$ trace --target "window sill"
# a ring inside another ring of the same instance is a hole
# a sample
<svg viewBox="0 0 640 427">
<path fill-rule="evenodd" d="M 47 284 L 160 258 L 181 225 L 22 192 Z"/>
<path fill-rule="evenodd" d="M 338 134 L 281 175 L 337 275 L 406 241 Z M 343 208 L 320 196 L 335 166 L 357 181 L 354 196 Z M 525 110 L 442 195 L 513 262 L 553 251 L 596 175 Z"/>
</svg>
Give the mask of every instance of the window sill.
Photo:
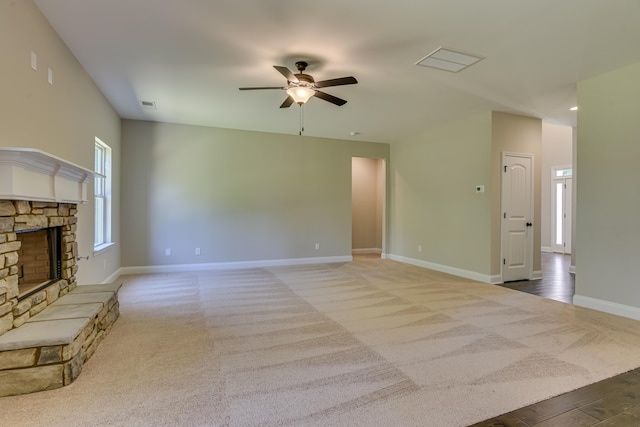
<svg viewBox="0 0 640 427">
<path fill-rule="evenodd" d="M 100 254 L 106 251 L 110 248 L 115 245 L 115 242 L 112 242 L 108 243 L 102 244 L 98 246 L 95 246 L 93 252 L 93 256 L 99 255 Z"/>
</svg>

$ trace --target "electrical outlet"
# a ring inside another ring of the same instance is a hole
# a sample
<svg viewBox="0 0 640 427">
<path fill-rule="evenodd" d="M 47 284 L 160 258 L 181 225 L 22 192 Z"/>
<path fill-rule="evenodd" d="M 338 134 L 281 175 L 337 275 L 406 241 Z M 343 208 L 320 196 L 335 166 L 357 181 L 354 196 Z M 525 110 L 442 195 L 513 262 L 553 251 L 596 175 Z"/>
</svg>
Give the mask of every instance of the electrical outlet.
<svg viewBox="0 0 640 427">
<path fill-rule="evenodd" d="M 422 246 L 420 245 L 418 245 L 418 249 L 417 247 L 419 253 L 423 252 L 422 251 Z"/>
<path fill-rule="evenodd" d="M 51 68 L 48 68 L 48 83 L 51 85 L 53 85 L 53 72 Z"/>
<path fill-rule="evenodd" d="M 319 243 L 315 243 L 315 250 L 319 250 L 320 248 L 320 247 Z"/>
<path fill-rule="evenodd" d="M 171 254 L 171 250 L 170 248 L 166 248 L 165 251 L 165 256 L 170 256 Z"/>
<path fill-rule="evenodd" d="M 31 67 L 34 71 L 37 70 L 37 57 L 36 53 L 32 51 L 31 54 Z"/>
<path fill-rule="evenodd" d="M 195 248 L 195 255 L 200 255 L 201 253 L 201 249 L 199 248 Z"/>
</svg>

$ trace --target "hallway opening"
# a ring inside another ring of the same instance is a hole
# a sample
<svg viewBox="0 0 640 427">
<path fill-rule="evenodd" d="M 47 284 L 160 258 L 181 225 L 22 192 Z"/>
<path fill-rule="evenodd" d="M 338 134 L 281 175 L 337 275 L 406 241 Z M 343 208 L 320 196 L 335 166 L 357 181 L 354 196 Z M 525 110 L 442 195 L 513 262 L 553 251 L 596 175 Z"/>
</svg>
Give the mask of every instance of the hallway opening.
<svg viewBox="0 0 640 427">
<path fill-rule="evenodd" d="M 559 301 L 572 304 L 575 291 L 575 276 L 569 272 L 571 264 L 571 256 L 566 254 L 542 252 L 541 256 L 542 272 L 542 279 L 513 282 L 506 283 L 499 285 L 512 289 Z"/>
</svg>

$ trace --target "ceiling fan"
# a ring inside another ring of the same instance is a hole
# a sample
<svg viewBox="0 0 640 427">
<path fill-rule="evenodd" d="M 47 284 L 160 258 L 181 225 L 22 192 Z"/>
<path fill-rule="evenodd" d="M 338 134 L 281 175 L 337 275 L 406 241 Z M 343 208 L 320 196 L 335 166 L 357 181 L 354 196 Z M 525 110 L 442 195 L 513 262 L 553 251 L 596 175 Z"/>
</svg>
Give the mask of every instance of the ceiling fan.
<svg viewBox="0 0 640 427">
<path fill-rule="evenodd" d="M 294 102 L 301 105 L 307 102 L 310 98 L 314 96 L 339 106 L 344 105 L 347 101 L 342 99 L 318 90 L 320 88 L 344 85 L 357 84 L 357 80 L 352 76 L 320 81 L 316 82 L 312 76 L 304 73 L 308 63 L 304 61 L 299 61 L 295 63 L 298 73 L 294 75 L 287 67 L 281 66 L 274 66 L 287 80 L 287 86 L 269 87 L 243 87 L 238 89 L 243 90 L 263 90 L 278 89 L 287 91 L 288 96 L 279 108 L 289 108 Z"/>
</svg>

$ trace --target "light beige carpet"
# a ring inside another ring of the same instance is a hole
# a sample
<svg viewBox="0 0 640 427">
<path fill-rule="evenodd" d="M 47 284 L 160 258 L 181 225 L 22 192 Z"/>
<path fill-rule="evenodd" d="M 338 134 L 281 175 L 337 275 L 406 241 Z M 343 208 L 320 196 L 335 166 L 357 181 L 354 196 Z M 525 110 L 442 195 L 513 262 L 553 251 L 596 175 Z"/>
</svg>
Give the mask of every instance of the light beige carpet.
<svg viewBox="0 0 640 427">
<path fill-rule="evenodd" d="M 59 390 L 0 399 L 1 425 L 31 426 L 465 426 L 640 366 L 640 323 L 494 286 L 470 281 L 395 262 L 363 258 L 351 263 L 230 271 L 217 271 L 123 277 L 124 285 L 120 293 L 121 317 L 75 383 Z"/>
</svg>

